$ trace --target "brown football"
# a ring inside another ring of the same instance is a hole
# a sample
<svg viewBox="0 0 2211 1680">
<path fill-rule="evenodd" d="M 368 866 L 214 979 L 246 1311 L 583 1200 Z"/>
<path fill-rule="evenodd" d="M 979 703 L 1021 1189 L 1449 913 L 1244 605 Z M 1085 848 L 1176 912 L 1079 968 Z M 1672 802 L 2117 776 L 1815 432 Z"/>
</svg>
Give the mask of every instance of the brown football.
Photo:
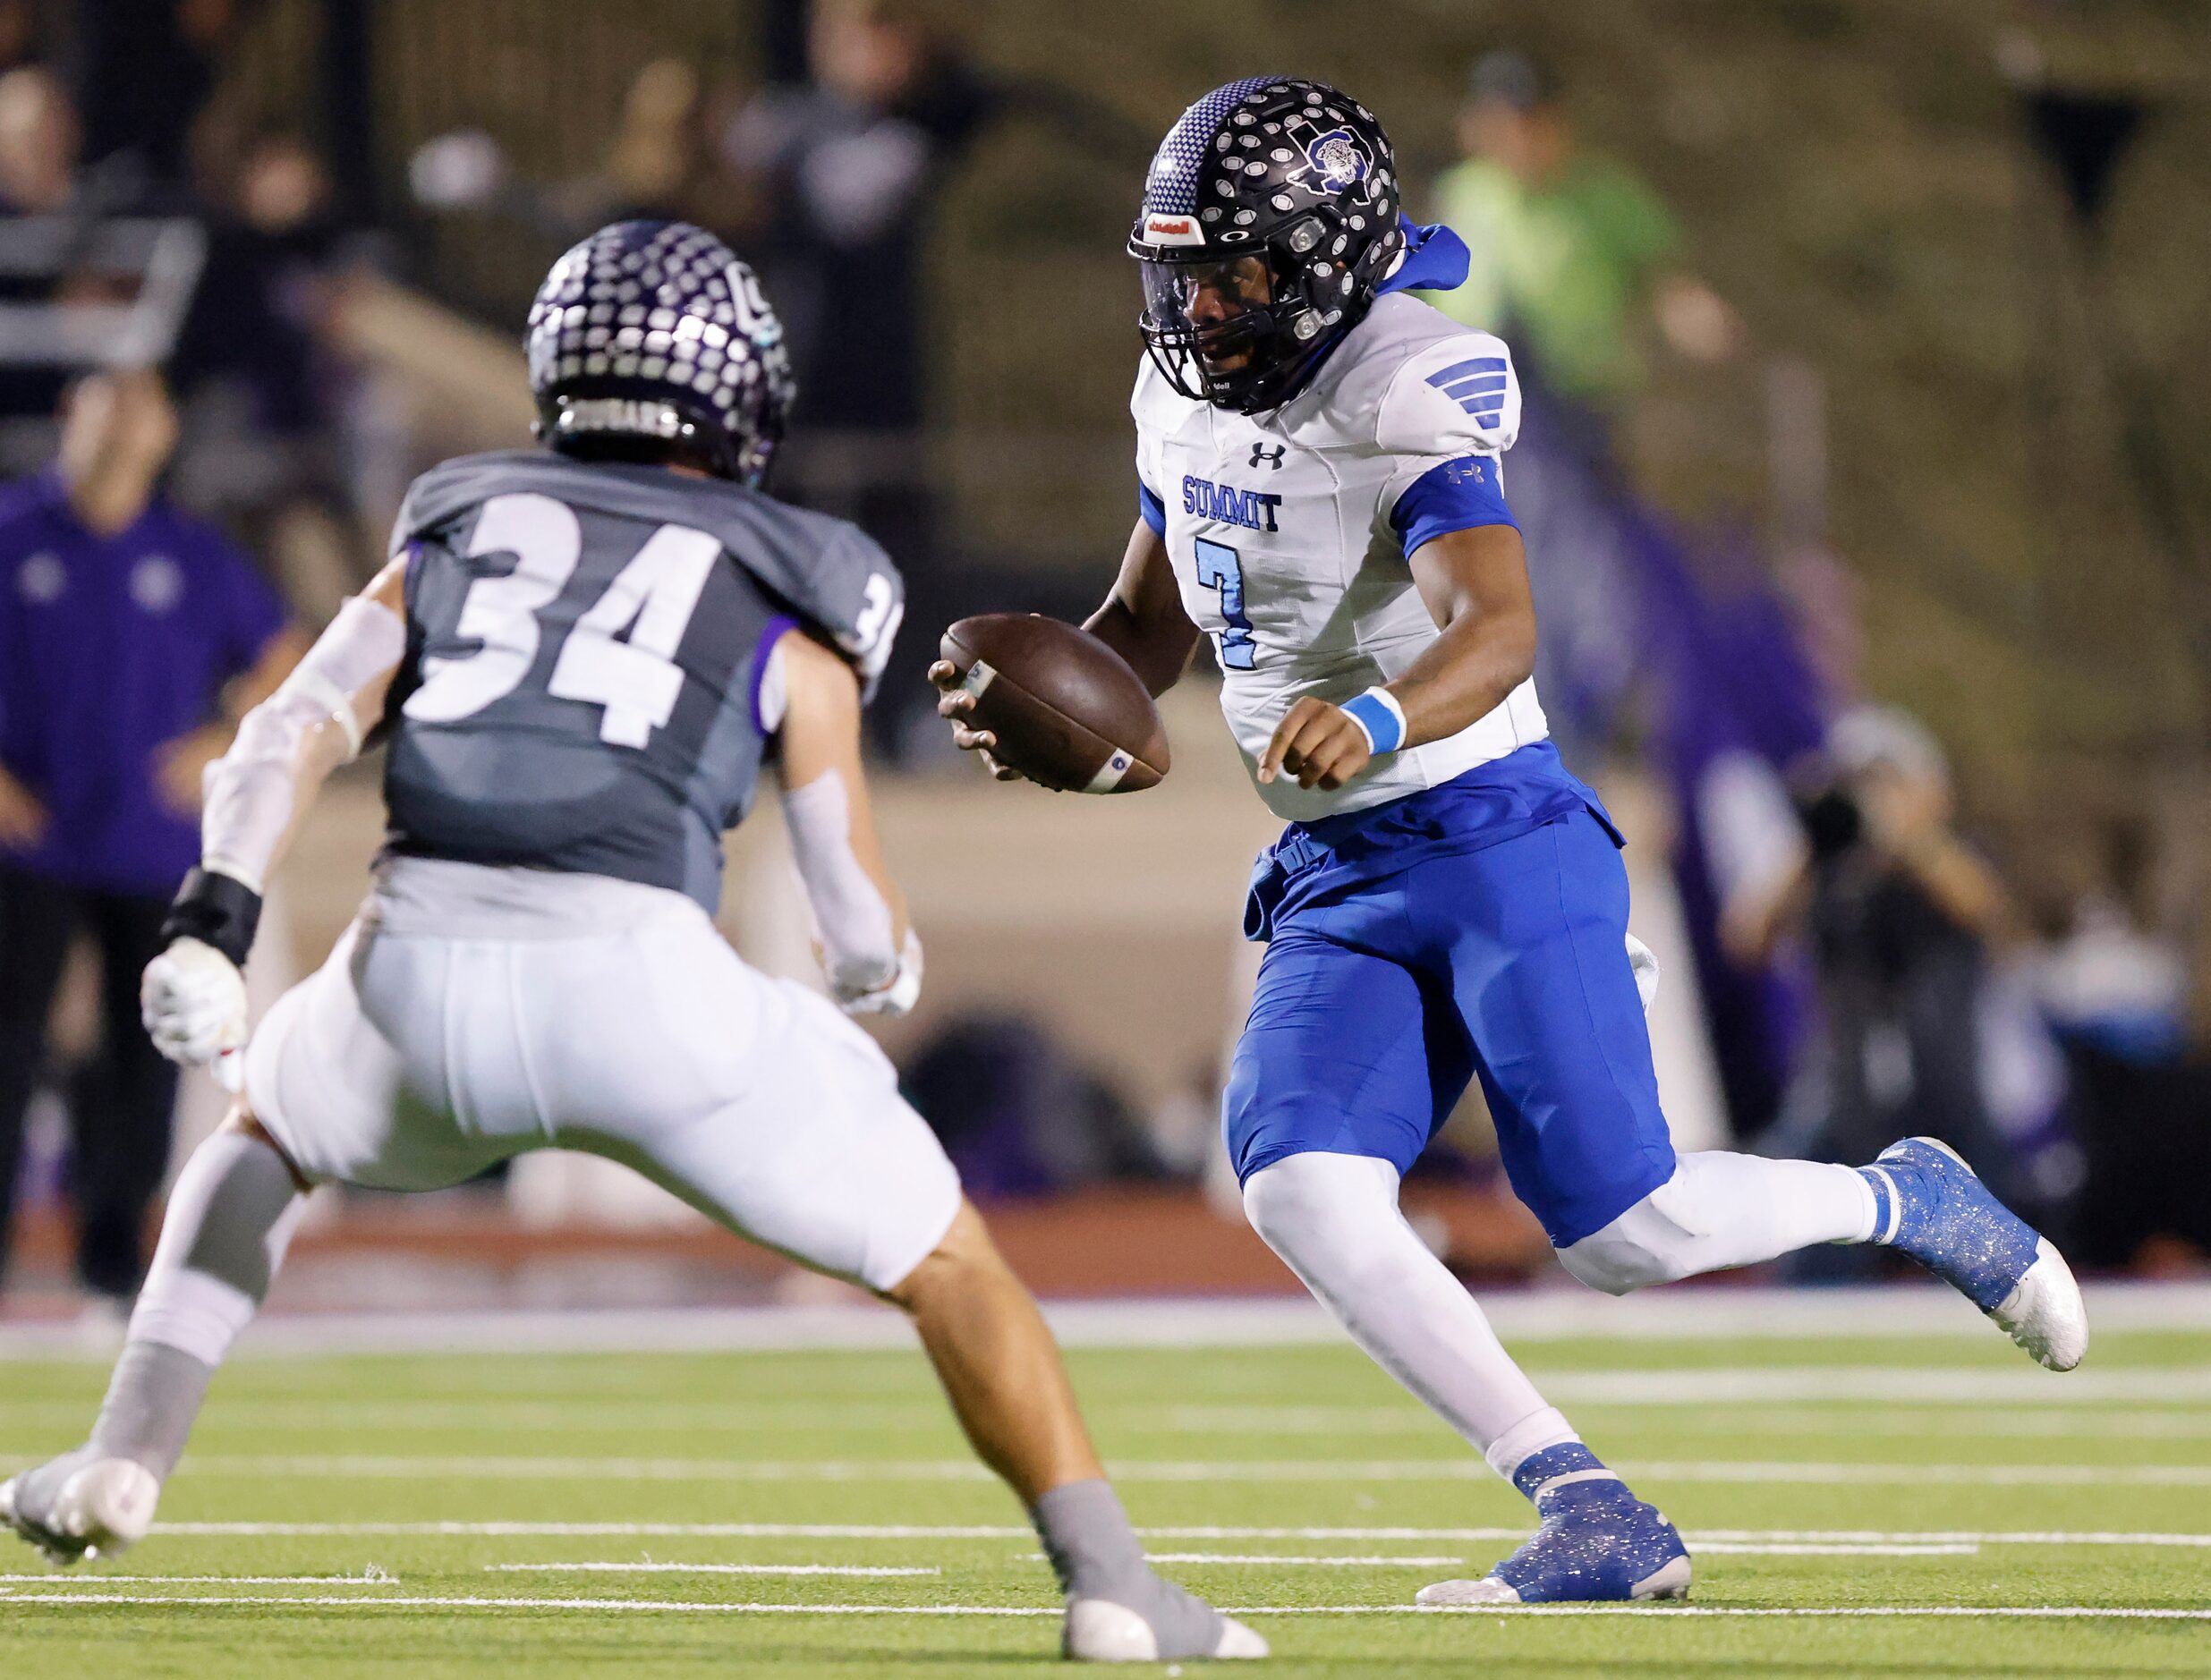
<svg viewBox="0 0 2211 1680">
<path fill-rule="evenodd" d="M 994 756 L 1032 780 L 1055 790 L 1101 793 L 1139 791 L 1156 785 L 1170 768 L 1168 738 L 1151 695 L 1128 664 L 1102 642 L 1075 625 L 1036 615 L 995 614 L 968 617 L 953 624 L 942 636 L 941 656 L 960 671 L 965 687 L 977 697 L 970 725 L 996 734 Z"/>
</svg>

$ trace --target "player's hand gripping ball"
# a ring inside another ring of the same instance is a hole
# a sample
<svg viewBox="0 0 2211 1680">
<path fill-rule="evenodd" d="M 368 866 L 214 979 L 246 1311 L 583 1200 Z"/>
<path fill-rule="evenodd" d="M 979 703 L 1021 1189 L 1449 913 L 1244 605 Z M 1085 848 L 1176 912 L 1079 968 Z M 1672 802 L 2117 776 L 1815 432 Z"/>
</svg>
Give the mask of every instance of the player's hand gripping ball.
<svg viewBox="0 0 2211 1680">
<path fill-rule="evenodd" d="M 1029 779 L 1053 790 L 1100 793 L 1136 792 L 1157 785 L 1170 767 L 1165 730 L 1148 691 L 1126 661 L 1102 642 L 1072 624 L 1037 615 L 998 613 L 963 619 L 944 632 L 941 661 L 931 666 L 930 676 L 940 692 L 938 710 L 952 723 L 957 745 L 978 753 L 1000 780 Z"/>
</svg>

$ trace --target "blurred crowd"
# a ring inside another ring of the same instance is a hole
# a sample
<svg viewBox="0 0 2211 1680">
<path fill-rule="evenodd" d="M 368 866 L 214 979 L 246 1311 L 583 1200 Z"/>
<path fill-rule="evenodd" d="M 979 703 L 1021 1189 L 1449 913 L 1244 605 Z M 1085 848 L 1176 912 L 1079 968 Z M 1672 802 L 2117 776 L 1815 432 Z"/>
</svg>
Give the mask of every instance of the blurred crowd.
<svg viewBox="0 0 2211 1680">
<path fill-rule="evenodd" d="M 926 453 L 940 424 L 931 242 L 940 195 L 996 123 L 1048 112 L 1067 144 L 1143 155 L 1149 140 L 1065 89 L 1047 101 L 983 71 L 939 12 L 905 0 L 816 0 L 793 63 L 761 83 L 719 85 L 676 58 L 639 71 L 590 169 L 548 179 L 482 131 L 444 133 L 403 159 L 411 204 L 379 219 L 345 195 L 314 134 L 223 97 L 220 70 L 250 13 L 242 0 L 79 6 L 66 42 L 42 35 L 56 8 L 0 0 L 0 1267 L 30 1113 L 66 1114 L 81 1281 L 115 1300 L 136 1285 L 139 1230 L 163 1175 L 174 1079 L 136 1031 L 134 988 L 162 905 L 193 854 L 199 770 L 381 551 L 381 524 L 421 455 L 345 319 L 371 278 L 437 285 L 416 259 L 422 225 L 464 219 L 522 228 L 548 253 L 610 218 L 677 215 L 712 226 L 757 266 L 787 327 L 804 403 L 780 488 L 867 525 L 908 571 L 917 628 L 948 619 L 965 585 Z M 1907 1132 L 1943 1134 L 2092 1266 L 2203 1267 L 2211 1240 L 2211 1074 L 2192 1032 L 2186 932 L 2196 912 L 2146 812 L 2092 824 L 2071 879 L 2023 891 L 1968 834 L 1939 731 L 1862 692 L 1849 564 L 1814 541 L 1766 556 L 1683 534 L 1623 463 L 1622 426 L 1671 361 L 1758 373 L 1773 354 L 1698 267 L 1690 234 L 1651 180 L 1577 137 L 1571 89 L 1534 55 L 1506 48 L 1468 66 L 1453 157 L 1410 195 L 1417 216 L 1453 225 L 1475 253 L 1471 278 L 1436 306 L 1511 341 L 1529 400 L 1510 486 L 1535 559 L 1546 705 L 1577 763 L 1626 765 L 1671 794 L 1676 883 L 1729 1126 L 1754 1148 L 1856 1162 Z M 1199 1174 L 1186 1115 L 1159 1125 L 1023 1018 L 963 1021 L 909 1061 L 912 1091 L 979 1191 L 1023 1195 Z M 96 1044 L 57 1053 L 48 1022 L 72 942 L 92 946 L 103 969 Z M 923 701 L 930 636 L 918 628 L 885 692 Z M 1868 1250 L 1800 1260 L 1807 1276 L 1867 1263 Z M 882 744 L 908 740 L 888 707 Z"/>
</svg>

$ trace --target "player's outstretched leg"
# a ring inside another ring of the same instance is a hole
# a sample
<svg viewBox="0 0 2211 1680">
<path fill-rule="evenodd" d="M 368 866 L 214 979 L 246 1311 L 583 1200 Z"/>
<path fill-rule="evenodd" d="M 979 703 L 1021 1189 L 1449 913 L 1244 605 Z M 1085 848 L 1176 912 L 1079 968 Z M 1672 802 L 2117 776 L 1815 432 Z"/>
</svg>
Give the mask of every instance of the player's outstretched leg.
<svg viewBox="0 0 2211 1680">
<path fill-rule="evenodd" d="M 979 1455 L 1022 1497 L 1067 1597 L 1063 1653 L 1073 1659 L 1111 1662 L 1259 1658 L 1269 1654 L 1263 1638 L 1154 1574 L 1091 1444 L 1056 1345 L 1032 1298 L 1006 1265 L 973 1207 L 964 1203 L 948 1235 L 905 1280 L 886 1293 L 910 1312 L 960 1422 Z"/>
<path fill-rule="evenodd" d="M 2068 1266 L 2054 1246 L 2002 1205 L 1956 1153 L 1933 1139 L 1900 1141 L 1864 1168 L 1709 1151 L 1681 1156 L 1671 1178 L 1600 1229 L 1559 1250 L 1562 1265 L 1579 1280 L 1614 1295 L 1713 1270 L 1759 1263 L 1817 1243 L 1874 1243 L 1898 1247 L 1967 1295 L 2045 1366 L 2070 1370 L 2086 1355 L 2088 1336 L 2083 1300 Z"/>
<path fill-rule="evenodd" d="M 1452 1427 L 1536 1506 L 1538 1534 L 1480 1582 L 1447 1582 L 1421 1593 L 1421 1603 L 1609 1600 L 1686 1596 L 1692 1571 L 1688 1555 L 1675 1530 L 1601 1464 L 1560 1412 L 1549 1406 L 1499 1342 L 1480 1307 L 1404 1220 L 1397 1201 L 1398 1175 L 1390 1163 L 1368 1157 L 1313 1151 L 1288 1157 L 1255 1172 L 1245 1185 L 1246 1209 L 1254 1228 L 1374 1360 Z"/>
<path fill-rule="evenodd" d="M 2088 1334 L 2083 1298 L 2068 1264 L 2054 1245 L 2001 1203 L 1957 1152 L 1935 1139 L 1916 1136 L 1893 1144 L 1859 1172 L 1872 1188 L 1876 1207 L 1872 1241 L 1900 1249 L 1971 1300 L 2030 1355 L 2053 1370 L 2077 1367 L 2086 1354 Z"/>
<path fill-rule="evenodd" d="M 261 1302 L 281 1258 L 299 1192 L 290 1165 L 257 1128 L 235 1119 L 193 1152 L 170 1199 L 157 1253 L 132 1317 L 128 1336 L 88 1444 L 0 1483 L 0 1518 L 57 1564 L 115 1556 L 146 1534 L 163 1483 L 175 1467 L 215 1369 Z"/>
</svg>

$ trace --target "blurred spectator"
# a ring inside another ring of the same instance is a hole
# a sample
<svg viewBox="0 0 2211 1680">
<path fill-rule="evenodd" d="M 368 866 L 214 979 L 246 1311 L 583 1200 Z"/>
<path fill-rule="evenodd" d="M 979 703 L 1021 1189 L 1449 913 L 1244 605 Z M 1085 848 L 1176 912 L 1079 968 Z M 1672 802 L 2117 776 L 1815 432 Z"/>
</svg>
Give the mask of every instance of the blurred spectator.
<svg viewBox="0 0 2211 1680">
<path fill-rule="evenodd" d="M 1829 734 L 1830 778 L 1800 804 L 1802 842 L 1797 866 L 1730 906 L 1722 932 L 1731 954 L 1750 966 L 1765 963 L 1785 937 L 1800 931 L 1810 948 L 1822 1021 L 1779 1120 L 1762 1143 L 1769 1154 L 1862 1163 L 1901 1135 L 1927 1133 L 1952 1141 L 2008 1201 L 2022 1196 L 2013 1152 L 1993 1123 L 1984 1081 L 1981 1018 L 1988 949 L 2011 934 L 2012 910 L 1996 875 L 1952 830 L 1950 773 L 1939 745 L 1916 719 L 1896 708 L 1860 706 L 1839 717 Z"/>
<path fill-rule="evenodd" d="M 237 380 L 250 401 L 251 425 L 282 437 L 296 438 L 327 425 L 327 413 L 316 359 L 316 334 L 329 288 L 323 274 L 336 242 L 329 178 L 319 156 L 303 136 L 290 129 L 271 126 L 245 140 L 227 179 L 214 182 L 209 196 L 217 216 L 197 299 L 180 341 L 174 371 L 181 388 L 211 378 Z"/>
<path fill-rule="evenodd" d="M 936 547 L 937 504 L 927 477 L 920 432 L 928 412 L 932 316 L 925 280 L 932 206 L 950 168 L 1007 106 L 1008 96 L 980 75 L 924 8 L 910 0 L 821 0 L 809 38 L 811 84 L 768 89 L 744 108 L 724 135 L 722 154 L 757 218 L 740 238 L 788 333 L 798 389 L 798 433 L 779 467 L 787 491 L 857 522 L 881 541 L 906 574 L 908 615 L 918 624 L 956 617 Z M 911 634 L 900 641 L 884 684 L 891 702 L 870 708 L 876 740 L 895 751 L 906 742 L 899 708 L 922 705 L 928 637 Z"/>
<path fill-rule="evenodd" d="M 2157 932 L 2148 901 L 2151 872 L 2148 837 L 2140 824 L 2115 824 L 2105 836 L 2104 878 L 2073 907 L 2071 928 L 2049 945 L 2035 964 L 2036 990 L 2047 1019 L 2068 1045 L 2090 1045 L 2109 1056 L 2139 1065 L 2175 1061 L 2186 1049 L 2187 979 L 2185 956 L 2173 941 Z"/>
<path fill-rule="evenodd" d="M 71 9 L 70 55 L 76 104 L 83 118 L 84 159 L 101 179 L 101 197 L 111 205 L 171 213 L 190 208 L 189 134 L 217 84 L 220 61 L 242 22 L 249 0 L 79 0 Z"/>
<path fill-rule="evenodd" d="M 1435 213 L 1465 238 L 1474 256 L 1469 279 L 1460 289 L 1431 299 L 1439 308 L 1469 325 L 1506 334 L 1552 393 L 1599 411 L 1613 409 L 1638 388 L 1644 375 L 1635 334 L 1648 313 L 1675 351 L 1698 360 L 1718 360 L 1730 353 L 1740 334 L 1734 314 L 1714 293 L 1678 267 L 1681 238 L 1674 218 L 1656 192 L 1627 165 L 1579 147 L 1550 74 L 1521 52 L 1500 50 L 1476 61 L 1458 123 L 1465 158 L 1435 183 Z"/>
<path fill-rule="evenodd" d="M 751 222 L 752 204 L 717 157 L 709 131 L 709 109 L 696 70 L 679 59 L 659 59 L 646 64 L 630 84 L 616 129 L 599 164 L 581 175 L 548 186 L 519 174 L 498 140 L 480 129 L 444 133 L 421 145 L 409 160 L 410 190 L 418 202 L 433 210 L 489 209 L 528 224 L 564 248 L 610 221 L 680 217 L 719 227 Z"/>
<path fill-rule="evenodd" d="M 0 73 L 0 210 L 16 216 L 55 214 L 68 208 L 75 191 L 75 173 L 81 133 L 75 110 L 61 81 L 43 66 L 27 65 Z"/>
<path fill-rule="evenodd" d="M 724 139 L 724 154 L 732 168 L 761 189 L 761 221 L 744 244 L 789 333 L 806 428 L 904 432 L 921 424 L 925 408 L 923 260 L 930 206 L 947 170 L 998 113 L 1001 100 L 923 9 L 906 0 L 821 0 L 810 39 L 812 84 L 765 91 L 744 109 Z"/>
<path fill-rule="evenodd" d="M 55 467 L 0 494 L 0 1263 L 20 1161 L 24 1113 L 40 1063 L 47 1020 L 72 938 L 86 932 L 99 948 L 105 1046 L 72 1091 L 80 1277 L 94 1293 L 120 1299 L 138 1286 L 143 1218 L 166 1171 L 176 1070 L 155 1052 L 138 1024 L 138 974 L 153 955 L 168 899 L 200 853 L 197 817 L 201 769 L 226 748 L 236 716 L 276 687 L 304 649 L 276 598 L 247 561 L 214 530 L 175 512 L 157 488 L 176 439 L 177 421 L 159 375 L 137 371 L 91 376 L 71 393 Z"/>
</svg>

